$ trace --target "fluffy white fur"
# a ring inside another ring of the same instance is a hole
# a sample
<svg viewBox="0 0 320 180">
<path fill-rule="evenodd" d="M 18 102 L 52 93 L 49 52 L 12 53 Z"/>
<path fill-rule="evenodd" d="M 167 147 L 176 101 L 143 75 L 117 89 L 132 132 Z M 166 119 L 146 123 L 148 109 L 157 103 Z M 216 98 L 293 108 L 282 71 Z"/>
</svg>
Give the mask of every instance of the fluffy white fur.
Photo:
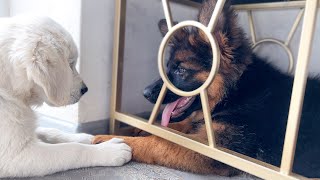
<svg viewBox="0 0 320 180">
<path fill-rule="evenodd" d="M 127 162 L 131 159 L 131 148 L 125 144 L 122 139 L 114 139 L 98 145 L 90 145 L 93 136 L 86 134 L 69 134 L 53 129 L 36 129 L 36 117 L 31 107 L 41 105 L 45 102 L 53 106 L 62 106 L 72 104 L 78 102 L 82 95 L 81 90 L 86 87 L 75 68 L 76 61 L 78 57 L 77 53 L 77 49 L 70 35 L 58 24 L 49 18 L 41 17 L 16 17 L 12 18 L 0 18 L 0 133 L 0 178 L 7 177 L 18 177 L 41 176 L 65 170 L 76 168 L 94 166 L 120 166 Z M 39 137 L 43 141 L 38 140 Z"/>
</svg>

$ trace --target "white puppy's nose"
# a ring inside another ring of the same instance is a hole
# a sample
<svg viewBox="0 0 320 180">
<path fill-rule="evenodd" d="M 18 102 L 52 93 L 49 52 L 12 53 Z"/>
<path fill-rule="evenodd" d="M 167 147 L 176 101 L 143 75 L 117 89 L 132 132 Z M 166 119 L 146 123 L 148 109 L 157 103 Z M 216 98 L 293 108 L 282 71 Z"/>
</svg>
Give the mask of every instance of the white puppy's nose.
<svg viewBox="0 0 320 180">
<path fill-rule="evenodd" d="M 81 89 L 81 95 L 84 95 L 88 90 L 87 86 L 85 84 Z"/>
</svg>

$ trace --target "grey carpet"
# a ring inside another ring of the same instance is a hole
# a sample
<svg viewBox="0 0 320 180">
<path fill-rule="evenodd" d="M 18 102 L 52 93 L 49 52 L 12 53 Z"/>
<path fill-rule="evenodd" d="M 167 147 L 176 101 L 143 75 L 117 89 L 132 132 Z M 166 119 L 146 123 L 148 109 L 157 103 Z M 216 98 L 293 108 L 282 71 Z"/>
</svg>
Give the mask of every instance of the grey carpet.
<svg viewBox="0 0 320 180">
<path fill-rule="evenodd" d="M 253 177 L 246 175 L 230 178 L 223 177 L 210 175 L 208 176 L 204 175 L 200 175 L 179 171 L 159 166 L 150 165 L 132 162 L 122 167 L 104 167 L 86 168 L 57 173 L 55 174 L 44 177 L 30 178 L 24 178 L 19 180 L 223 180 L 227 179 L 234 180 L 241 180 L 254 179 Z"/>
</svg>

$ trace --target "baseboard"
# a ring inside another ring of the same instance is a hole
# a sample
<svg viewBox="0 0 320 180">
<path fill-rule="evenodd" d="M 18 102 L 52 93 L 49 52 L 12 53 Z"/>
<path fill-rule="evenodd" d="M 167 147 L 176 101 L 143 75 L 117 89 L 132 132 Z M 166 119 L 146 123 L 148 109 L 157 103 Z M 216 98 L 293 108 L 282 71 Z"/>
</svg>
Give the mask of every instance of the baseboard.
<svg viewBox="0 0 320 180">
<path fill-rule="evenodd" d="M 82 132 L 95 135 L 100 134 L 109 134 L 109 119 L 105 119 L 107 120 L 102 120 L 85 123 L 82 123 L 78 125 L 77 132 Z M 143 113 L 134 114 L 137 116 L 144 118 L 144 119 L 148 119 L 151 113 L 152 112 L 141 112 Z M 128 125 L 121 123 L 120 127 L 127 127 Z M 161 119 L 161 114 L 160 112 L 157 119 Z"/>
<path fill-rule="evenodd" d="M 73 133 L 79 132 L 84 133 L 95 134 L 93 135 L 102 134 L 106 134 L 108 133 L 109 125 L 109 120 L 101 120 L 85 123 L 74 123 L 57 119 L 58 118 L 51 117 L 43 114 L 37 113 L 38 119 L 38 124 L 40 127 L 53 128 L 59 129 L 66 132 Z"/>
<path fill-rule="evenodd" d="M 102 134 L 108 134 L 109 132 L 109 119 L 105 119 L 107 120 L 100 120 L 86 123 L 82 123 L 78 124 L 77 128 L 77 132 L 81 132 L 95 135 Z"/>
<path fill-rule="evenodd" d="M 73 133 L 77 131 L 77 123 L 73 123 L 71 122 L 65 121 L 52 117 L 48 116 L 43 114 L 37 113 L 38 120 L 38 124 L 40 127 L 53 128 L 59 129 L 63 131 Z"/>
<path fill-rule="evenodd" d="M 52 128 L 56 128 L 65 131 L 65 132 L 76 133 L 76 132 L 85 133 L 96 135 L 101 134 L 109 134 L 109 119 L 101 120 L 94 121 L 85 123 L 74 123 L 61 120 L 48 116 L 42 114 L 38 114 L 39 124 L 39 126 L 43 127 Z M 150 115 L 150 112 L 142 112 L 144 113 L 135 114 L 138 116 L 143 118 L 148 119 Z M 122 124 L 121 123 L 121 127 L 125 127 L 128 125 Z M 161 113 L 158 118 L 157 119 L 161 118 Z"/>
</svg>

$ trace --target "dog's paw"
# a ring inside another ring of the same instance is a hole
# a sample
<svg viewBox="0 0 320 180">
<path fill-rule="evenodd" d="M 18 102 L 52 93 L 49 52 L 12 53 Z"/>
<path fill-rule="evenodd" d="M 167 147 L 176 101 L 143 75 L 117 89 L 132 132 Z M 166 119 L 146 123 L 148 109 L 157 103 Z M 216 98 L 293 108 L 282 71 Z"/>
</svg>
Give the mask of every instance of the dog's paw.
<svg viewBox="0 0 320 180">
<path fill-rule="evenodd" d="M 50 143 L 54 143 L 52 144 L 59 143 L 63 143 L 74 142 L 86 144 L 90 144 L 94 136 L 87 134 L 83 133 L 79 133 L 73 134 L 64 132 L 57 129 L 51 128 L 47 128 L 39 127 L 36 129 L 36 133 L 39 139 L 45 142 Z"/>
<path fill-rule="evenodd" d="M 39 139 L 44 142 L 49 143 L 57 143 L 56 140 L 58 138 L 62 136 L 63 132 L 57 129 L 52 128 L 48 128 L 38 127 L 36 130 L 36 134 Z"/>
<path fill-rule="evenodd" d="M 126 144 L 125 144 L 123 139 L 115 138 L 97 145 L 100 151 L 99 154 L 100 157 L 98 157 L 99 161 L 103 164 L 100 165 L 105 166 L 121 166 L 130 161 L 132 157 L 132 149 Z"/>
<path fill-rule="evenodd" d="M 110 140 L 116 137 L 112 135 L 96 135 L 98 136 L 94 136 L 94 138 L 92 140 L 91 144 L 99 144 Z"/>
<path fill-rule="evenodd" d="M 70 142 L 75 142 L 85 144 L 91 144 L 92 140 L 93 140 L 94 136 L 89 134 L 83 133 L 80 133 L 76 134 L 71 134 L 70 139 L 71 137 Z"/>
</svg>

